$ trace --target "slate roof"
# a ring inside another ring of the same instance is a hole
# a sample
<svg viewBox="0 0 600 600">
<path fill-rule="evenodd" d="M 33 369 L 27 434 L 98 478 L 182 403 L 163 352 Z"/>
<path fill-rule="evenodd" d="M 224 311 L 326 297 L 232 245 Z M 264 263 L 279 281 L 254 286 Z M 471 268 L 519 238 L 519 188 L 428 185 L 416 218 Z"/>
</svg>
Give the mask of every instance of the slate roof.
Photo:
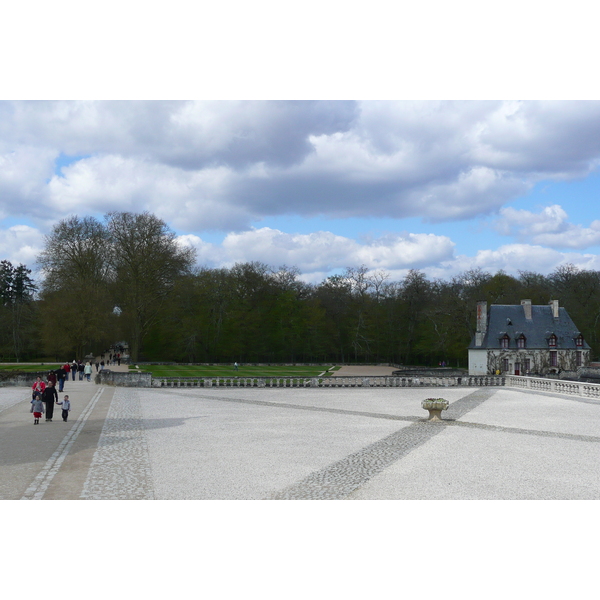
<svg viewBox="0 0 600 600">
<path fill-rule="evenodd" d="M 523 305 L 491 305 L 488 312 L 487 323 L 487 330 L 481 346 L 475 346 L 475 336 L 468 349 L 500 349 L 500 339 L 507 333 L 510 339 L 508 349 L 517 349 L 517 339 L 523 334 L 526 339 L 526 349 L 548 349 L 548 339 L 553 333 L 557 338 L 556 349 L 591 349 L 585 340 L 582 346 L 576 346 L 576 339 L 581 333 L 568 314 L 565 308 L 559 307 L 559 317 L 555 320 L 551 305 L 531 305 L 532 316 L 531 320 L 526 319 Z"/>
</svg>

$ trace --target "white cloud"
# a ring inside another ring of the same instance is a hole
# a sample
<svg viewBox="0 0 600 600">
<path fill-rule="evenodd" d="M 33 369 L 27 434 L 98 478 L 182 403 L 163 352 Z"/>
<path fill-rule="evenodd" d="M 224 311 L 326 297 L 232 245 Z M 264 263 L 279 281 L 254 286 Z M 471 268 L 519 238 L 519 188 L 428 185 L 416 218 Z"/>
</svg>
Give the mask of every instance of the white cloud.
<svg viewBox="0 0 600 600">
<path fill-rule="evenodd" d="M 0 229 L 0 255 L 2 259 L 8 260 L 14 264 L 24 264 L 33 271 L 35 268 L 35 262 L 44 245 L 44 239 L 39 230 L 25 225 L 16 225 L 7 229 Z"/>
<path fill-rule="evenodd" d="M 530 241 L 535 244 L 558 249 L 582 249 L 600 245 L 600 221 L 596 220 L 591 223 L 589 228 L 573 224 L 568 222 L 568 213 L 559 205 L 553 205 L 544 208 L 538 213 L 522 210 L 518 210 L 508 207 L 500 210 L 500 217 L 494 224 L 495 229 L 504 235 L 511 235 L 522 241 Z"/>
<path fill-rule="evenodd" d="M 263 216 L 289 214 L 298 215 L 420 217 L 427 221 L 446 221 L 490 214 L 526 191 L 539 179 L 564 179 L 588 173 L 600 165 L 600 102 L 120 102 L 0 102 L 0 154 L 21 153 L 23 159 L 0 183 L 11 201 L 12 216 L 31 212 L 32 201 L 44 209 L 47 203 L 63 218 L 75 207 L 102 211 L 104 206 L 156 211 L 160 205 L 165 217 L 175 215 L 191 234 L 203 229 L 246 229 Z M 89 156 L 64 169 L 64 178 L 51 177 L 52 159 L 60 155 Z"/>
<path fill-rule="evenodd" d="M 500 270 L 517 277 L 520 271 L 530 271 L 543 274 L 549 274 L 558 267 L 567 264 L 572 264 L 584 270 L 600 270 L 600 256 L 593 254 L 587 254 L 563 252 L 540 246 L 524 244 L 508 244 L 495 249 L 487 249 L 478 251 L 475 256 L 457 255 L 454 260 L 444 262 L 438 266 L 427 267 L 422 270 L 430 277 L 436 277 L 447 279 L 465 271 L 478 268 L 491 273 L 495 273 Z"/>
<path fill-rule="evenodd" d="M 287 264 L 296 266 L 303 272 L 328 272 L 336 269 L 364 264 L 370 269 L 380 269 L 418 268 L 448 260 L 452 256 L 454 244 L 448 237 L 429 234 L 414 234 L 392 235 L 360 243 L 352 239 L 322 231 L 309 234 L 290 234 L 266 227 L 259 229 L 227 235 L 222 245 L 225 259 L 229 264 L 254 260 L 273 265 Z"/>
</svg>

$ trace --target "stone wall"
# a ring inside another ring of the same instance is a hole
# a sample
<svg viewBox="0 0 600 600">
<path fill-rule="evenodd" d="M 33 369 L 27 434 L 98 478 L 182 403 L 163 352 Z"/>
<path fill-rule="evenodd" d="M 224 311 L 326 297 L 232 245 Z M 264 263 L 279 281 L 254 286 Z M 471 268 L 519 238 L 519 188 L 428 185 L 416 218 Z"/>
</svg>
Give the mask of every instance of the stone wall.
<svg viewBox="0 0 600 600">
<path fill-rule="evenodd" d="M 42 378 L 45 382 L 49 371 L 40 371 L 38 372 L 31 372 L 15 374 L 9 373 L 5 373 L 6 377 L 2 377 L 0 380 L 0 387 L 18 386 L 21 387 L 32 387 L 38 376 Z"/>
<path fill-rule="evenodd" d="M 131 372 L 114 372 L 109 369 L 104 369 L 96 374 L 94 381 L 96 384 L 103 385 L 107 385 L 123 387 L 152 387 L 152 377 L 151 373 Z"/>
</svg>

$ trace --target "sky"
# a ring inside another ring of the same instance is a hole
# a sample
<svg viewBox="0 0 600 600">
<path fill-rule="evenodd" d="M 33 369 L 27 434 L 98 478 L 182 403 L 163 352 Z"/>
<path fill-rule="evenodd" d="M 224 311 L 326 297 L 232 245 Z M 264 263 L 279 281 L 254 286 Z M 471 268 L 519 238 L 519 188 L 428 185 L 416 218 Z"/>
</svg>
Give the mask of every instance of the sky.
<svg viewBox="0 0 600 600">
<path fill-rule="evenodd" d="M 411 268 L 444 280 L 472 268 L 516 274 L 520 271 L 547 273 L 568 262 L 584 269 L 600 269 L 600 216 L 597 209 L 600 190 L 600 101 L 432 100 L 210 100 L 206 101 L 154 100 L 5 100 L 0 102 L 0 257 L 35 269 L 35 260 L 55 222 L 73 215 L 102 217 L 109 211 L 150 211 L 166 221 L 181 242 L 197 248 L 198 266 L 217 267 L 248 261 L 298 267 L 304 280 L 317 282 L 348 267 L 366 266 L 370 271 L 383 270 L 398 281 Z"/>
<path fill-rule="evenodd" d="M 251 5 L 230 0 L 189 13 L 189 3 L 173 0 L 166 11 L 128 0 L 104 2 L 84 26 L 72 2 L 60 0 L 50 7 L 25 3 L 8 7 L 0 29 L 0 50 L 6 58 L 0 83 L 0 257 L 32 268 L 54 223 L 73 215 L 102 217 L 109 211 L 150 211 L 166 221 L 182 243 L 197 248 L 198 266 L 219 267 L 247 261 L 299 268 L 303 280 L 316 283 L 351 266 L 385 271 L 395 281 L 414 268 L 433 278 L 447 279 L 472 268 L 516 274 L 524 270 L 548 273 L 567 262 L 583 269 L 600 269 L 600 217 L 596 208 L 600 184 L 600 98 L 595 81 L 594 20 L 579 18 L 586 5 L 575 0 L 568 11 L 539 9 L 537 2 L 507 0 L 501 11 L 462 0 L 450 5 L 429 0 L 409 7 L 374 0 L 367 10 L 340 10 L 340 4 L 328 0 L 283 6 L 262 0 Z"/>
</svg>

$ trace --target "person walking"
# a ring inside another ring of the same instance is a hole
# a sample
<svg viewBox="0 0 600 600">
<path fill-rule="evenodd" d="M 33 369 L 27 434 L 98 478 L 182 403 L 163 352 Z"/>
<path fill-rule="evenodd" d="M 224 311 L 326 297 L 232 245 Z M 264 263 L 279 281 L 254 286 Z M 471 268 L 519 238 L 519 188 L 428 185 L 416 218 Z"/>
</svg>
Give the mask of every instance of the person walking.
<svg viewBox="0 0 600 600">
<path fill-rule="evenodd" d="M 76 375 L 78 368 L 77 362 L 74 358 L 71 365 L 72 381 L 75 381 Z"/>
<path fill-rule="evenodd" d="M 92 367 L 89 361 L 88 361 L 85 366 L 84 369 L 84 373 L 89 383 L 91 381 Z"/>
<path fill-rule="evenodd" d="M 61 394 L 63 392 L 65 380 L 66 372 L 63 365 L 56 370 L 56 373 L 58 381 L 58 390 Z"/>
<path fill-rule="evenodd" d="M 53 384 L 49 382 L 44 391 L 42 395 L 42 400 L 45 404 L 46 410 L 46 421 L 52 422 L 54 404 L 58 400 L 58 395 L 56 389 Z"/>
<path fill-rule="evenodd" d="M 83 381 L 84 369 L 85 368 L 83 363 L 80 359 L 78 362 L 77 369 L 79 376 L 79 381 Z"/>
<path fill-rule="evenodd" d="M 46 385 L 45 382 L 42 381 L 41 377 L 38 376 L 36 380 L 32 386 L 32 400 L 34 400 L 36 396 L 36 393 L 42 394 L 45 389 Z"/>
<path fill-rule="evenodd" d="M 38 392 L 36 392 L 32 401 L 31 411 L 33 414 L 34 420 L 34 424 L 39 424 L 39 420 L 44 412 L 44 404 L 41 399 L 41 394 Z"/>
<path fill-rule="evenodd" d="M 47 377 L 48 384 L 49 383 L 53 383 L 54 386 L 56 386 L 57 382 L 57 376 L 55 372 L 56 371 L 49 371 Z"/>
<path fill-rule="evenodd" d="M 65 395 L 62 402 L 57 402 L 57 404 L 62 406 L 62 417 L 64 422 L 67 422 L 68 418 L 69 411 L 71 410 L 71 404 L 68 395 Z"/>
</svg>

